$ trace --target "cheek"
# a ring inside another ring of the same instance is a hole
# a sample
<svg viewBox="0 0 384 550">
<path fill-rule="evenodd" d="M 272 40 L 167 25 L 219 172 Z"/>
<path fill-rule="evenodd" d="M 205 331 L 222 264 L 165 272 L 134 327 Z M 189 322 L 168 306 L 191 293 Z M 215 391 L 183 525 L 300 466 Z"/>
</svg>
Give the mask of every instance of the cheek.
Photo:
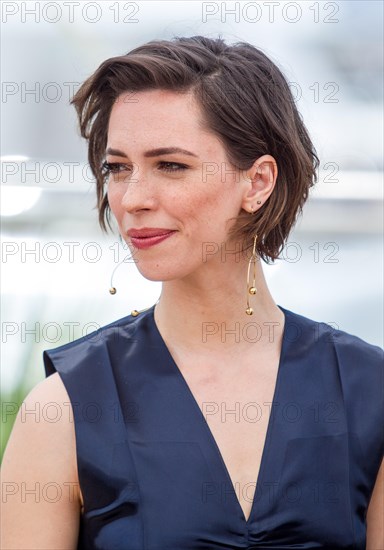
<svg viewBox="0 0 384 550">
<path fill-rule="evenodd" d="M 192 193 L 186 195 L 186 204 L 190 206 L 198 214 L 203 212 L 205 217 L 208 214 L 210 220 L 220 219 L 226 216 L 231 216 L 236 211 L 238 199 L 238 193 L 235 186 L 235 183 L 231 182 L 226 183 L 219 180 L 205 182 L 195 187 Z"/>
<path fill-rule="evenodd" d="M 216 240 L 221 241 L 225 239 L 232 219 L 237 217 L 238 211 L 236 204 L 237 199 L 233 189 L 228 185 L 225 189 L 222 183 L 218 185 L 213 183 L 210 184 L 206 183 L 200 191 L 195 187 L 194 192 L 187 192 L 181 197 L 175 197 L 169 201 L 170 209 L 170 213 L 174 213 L 185 228 L 187 235 L 194 240 L 201 242 L 201 240 Z"/>
<path fill-rule="evenodd" d="M 181 194 L 177 194 L 170 197 L 167 201 L 169 213 L 175 215 L 183 225 L 192 226 L 192 230 L 198 230 L 199 226 L 204 226 L 212 216 L 215 201 L 214 200 L 209 193 L 202 191 L 199 192 L 196 188 L 190 192 L 187 191 Z"/>
</svg>

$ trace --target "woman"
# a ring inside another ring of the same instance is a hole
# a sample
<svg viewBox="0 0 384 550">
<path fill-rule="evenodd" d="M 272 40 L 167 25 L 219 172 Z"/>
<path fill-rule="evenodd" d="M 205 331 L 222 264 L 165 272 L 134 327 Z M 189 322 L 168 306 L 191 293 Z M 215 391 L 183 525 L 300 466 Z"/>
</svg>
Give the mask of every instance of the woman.
<svg viewBox="0 0 384 550">
<path fill-rule="evenodd" d="M 89 141 L 89 161 L 95 176 L 101 225 L 108 225 L 110 209 L 143 277 L 163 282 L 161 297 L 156 305 L 115 322 L 98 332 L 44 354 L 47 377 L 25 398 L 26 409 L 55 402 L 65 413 L 54 424 L 41 414 L 40 421 L 17 419 L 4 457 L 3 480 L 27 486 L 38 482 L 42 496 L 37 503 L 12 493 L 4 506 L 4 548 L 168 550 L 242 548 L 383 548 L 383 448 L 382 354 L 379 347 L 276 305 L 267 287 L 259 258 L 269 261 L 277 259 L 314 182 L 318 159 L 282 73 L 261 51 L 246 43 L 228 45 L 221 39 L 195 37 L 151 42 L 123 56 L 105 61 L 74 96 L 82 135 Z"/>
</svg>

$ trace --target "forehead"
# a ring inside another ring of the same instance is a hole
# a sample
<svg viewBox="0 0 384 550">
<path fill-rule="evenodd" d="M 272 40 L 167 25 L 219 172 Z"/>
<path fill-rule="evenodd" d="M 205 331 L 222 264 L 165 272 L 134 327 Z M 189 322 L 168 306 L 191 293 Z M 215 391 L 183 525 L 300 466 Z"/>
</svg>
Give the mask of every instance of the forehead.
<svg viewBox="0 0 384 550">
<path fill-rule="evenodd" d="M 149 90 L 151 91 L 133 92 L 126 92 L 120 95 L 116 100 L 112 108 L 109 123 L 109 130 L 117 129 L 128 124 L 132 127 L 157 129 L 161 129 L 169 126 L 176 125 L 182 127 L 198 127 L 202 116 L 201 110 L 193 96 L 192 93 L 178 93 L 166 90 Z"/>
<path fill-rule="evenodd" d="M 218 162 L 227 160 L 226 152 L 219 138 L 206 127 L 202 110 L 192 93 L 178 93 L 167 90 L 151 90 L 137 93 L 128 92 L 120 95 L 113 105 L 109 122 L 107 148 L 120 149 L 130 156 L 140 156 L 149 150 L 164 147 L 178 147 L 191 151 L 202 161 Z"/>
<path fill-rule="evenodd" d="M 109 121 L 108 134 L 108 147 L 129 150 L 130 154 L 136 153 L 140 154 L 147 150 L 160 147 L 175 146 L 191 150 L 198 156 L 213 158 L 224 154 L 222 145 L 218 137 L 205 127 L 203 114 L 201 108 L 191 92 L 181 93 L 165 90 L 152 90 L 133 93 L 127 92 L 120 95 L 113 105 Z"/>
</svg>

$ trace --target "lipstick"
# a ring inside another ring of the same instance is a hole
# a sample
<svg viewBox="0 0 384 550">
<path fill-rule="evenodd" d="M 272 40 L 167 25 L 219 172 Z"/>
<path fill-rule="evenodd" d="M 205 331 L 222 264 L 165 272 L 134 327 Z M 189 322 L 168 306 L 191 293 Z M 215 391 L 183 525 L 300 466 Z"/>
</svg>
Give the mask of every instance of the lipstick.
<svg viewBox="0 0 384 550">
<path fill-rule="evenodd" d="M 158 244 L 168 238 L 177 231 L 173 230 L 158 228 L 143 228 L 141 229 L 131 229 L 127 231 L 127 233 L 133 246 L 139 249 L 146 249 Z"/>
</svg>

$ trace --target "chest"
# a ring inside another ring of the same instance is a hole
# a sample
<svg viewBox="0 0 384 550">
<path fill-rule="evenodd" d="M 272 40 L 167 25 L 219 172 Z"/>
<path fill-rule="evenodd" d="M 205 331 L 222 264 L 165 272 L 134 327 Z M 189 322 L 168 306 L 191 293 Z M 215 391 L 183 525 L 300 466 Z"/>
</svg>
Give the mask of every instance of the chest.
<svg viewBox="0 0 384 550">
<path fill-rule="evenodd" d="M 266 358 L 258 364 L 242 369 L 203 369 L 185 365 L 181 366 L 180 370 L 209 427 L 213 441 L 217 447 L 228 473 L 228 490 L 234 489 L 246 519 L 250 514 L 265 443 L 278 372 L 278 356 Z"/>
</svg>

